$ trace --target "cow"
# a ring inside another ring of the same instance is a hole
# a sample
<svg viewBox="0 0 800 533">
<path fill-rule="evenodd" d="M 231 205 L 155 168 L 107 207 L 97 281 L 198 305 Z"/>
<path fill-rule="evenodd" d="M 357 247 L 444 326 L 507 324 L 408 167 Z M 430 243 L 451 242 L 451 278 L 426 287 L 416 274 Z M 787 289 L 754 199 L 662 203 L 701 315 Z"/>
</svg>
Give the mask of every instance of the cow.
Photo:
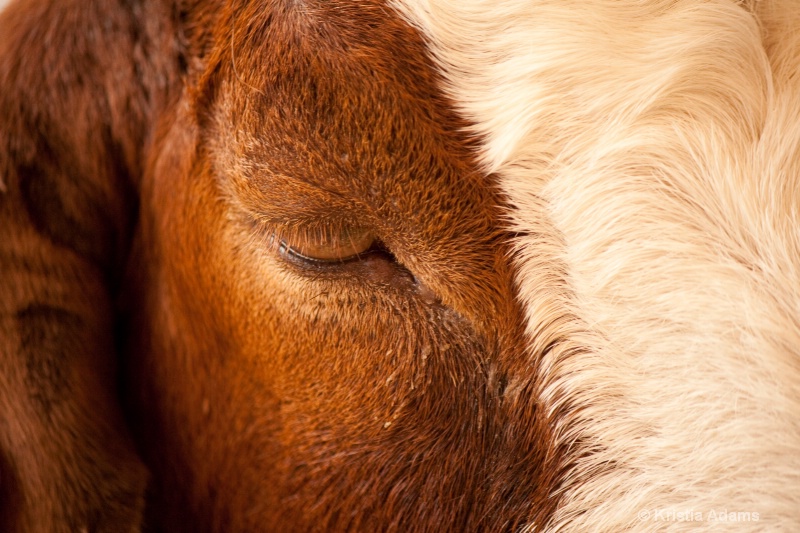
<svg viewBox="0 0 800 533">
<path fill-rule="evenodd" d="M 800 4 L 795 0 L 65 0 L 15 0 L 0 17 L 0 530 L 25 532 L 120 531 L 592 531 L 800 531 Z"/>
</svg>

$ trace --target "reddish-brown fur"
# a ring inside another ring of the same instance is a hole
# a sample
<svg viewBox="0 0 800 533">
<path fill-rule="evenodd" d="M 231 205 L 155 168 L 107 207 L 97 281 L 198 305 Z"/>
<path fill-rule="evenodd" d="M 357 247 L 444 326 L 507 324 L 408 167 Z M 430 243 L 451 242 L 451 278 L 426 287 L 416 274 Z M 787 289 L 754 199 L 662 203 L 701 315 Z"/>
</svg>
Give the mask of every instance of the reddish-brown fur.
<svg viewBox="0 0 800 533">
<path fill-rule="evenodd" d="M 0 261 L 5 279 L 0 287 L 0 413 L 0 518 L 8 530 L 137 529 L 147 466 L 150 472 L 146 522 L 164 531 L 511 530 L 530 522 L 544 523 L 555 507 L 562 459 L 553 443 L 551 422 L 537 406 L 536 370 L 524 348 L 520 310 L 514 300 L 499 196 L 492 177 L 479 172 L 465 126 L 441 91 L 421 37 L 381 2 L 155 1 L 88 2 L 59 0 L 18 3 L 0 18 L 0 174 L 7 191 L 0 196 Z M 354 223 L 371 228 L 387 250 L 336 266 L 316 267 L 284 255 L 269 242 L 276 226 Z M 111 366 L 119 356 L 128 428 L 119 417 Z M 31 365 L 43 368 L 28 382 Z"/>
</svg>

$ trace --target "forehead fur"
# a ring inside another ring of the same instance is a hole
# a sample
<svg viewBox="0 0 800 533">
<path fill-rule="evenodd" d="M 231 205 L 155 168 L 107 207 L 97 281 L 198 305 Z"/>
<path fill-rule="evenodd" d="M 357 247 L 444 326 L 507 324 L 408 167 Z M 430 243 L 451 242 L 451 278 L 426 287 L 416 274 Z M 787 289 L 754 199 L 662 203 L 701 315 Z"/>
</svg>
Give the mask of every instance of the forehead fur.
<svg viewBox="0 0 800 533">
<path fill-rule="evenodd" d="M 417 253 L 408 254 L 408 261 L 447 257 L 456 277 L 468 276 L 466 254 L 484 257 L 485 268 L 495 268 L 489 244 L 495 240 L 493 224 L 499 201 L 492 184 L 492 177 L 478 171 L 466 123 L 455 114 L 452 103 L 444 96 L 425 45 L 418 33 L 388 9 L 370 1 L 355 6 L 338 2 L 285 6 L 249 14 L 245 5 L 221 25 L 198 102 L 212 167 L 222 187 L 234 201 L 255 216 L 292 217 L 316 202 L 324 216 L 357 217 L 359 221 L 376 227 L 380 237 L 394 242 L 399 257 L 413 244 Z"/>
<path fill-rule="evenodd" d="M 347 160 L 347 168 L 331 169 L 323 175 L 334 175 L 342 171 L 363 183 L 362 171 L 381 177 L 413 168 L 421 154 L 434 153 L 436 161 L 425 161 L 441 166 L 444 161 L 470 161 L 465 125 L 451 110 L 452 106 L 438 88 L 438 79 L 429 62 L 427 49 L 417 33 L 377 3 L 328 3 L 282 5 L 273 10 L 263 9 L 252 15 L 243 7 L 225 22 L 217 40 L 215 55 L 210 62 L 204 89 L 213 99 L 217 126 L 246 158 L 285 166 L 271 171 L 303 173 L 308 165 L 325 166 L 335 158 Z"/>
</svg>

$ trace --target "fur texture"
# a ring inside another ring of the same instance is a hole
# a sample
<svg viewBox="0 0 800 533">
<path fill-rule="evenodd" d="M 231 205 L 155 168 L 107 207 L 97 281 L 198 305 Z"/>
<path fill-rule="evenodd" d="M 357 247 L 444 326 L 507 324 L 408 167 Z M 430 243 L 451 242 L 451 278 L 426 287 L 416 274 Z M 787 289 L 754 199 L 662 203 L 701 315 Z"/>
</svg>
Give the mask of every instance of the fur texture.
<svg viewBox="0 0 800 533">
<path fill-rule="evenodd" d="M 140 155 L 152 113 L 174 67 L 164 68 L 161 54 L 152 53 L 174 29 L 159 25 L 170 20 L 159 5 L 122 2 L 67 2 L 18 2 L 5 8 L 0 19 L 0 335 L 0 530 L 28 532 L 135 531 L 141 523 L 147 475 L 121 413 L 116 382 L 114 297 L 127 256 L 136 205 L 134 177 L 141 173 Z"/>
<path fill-rule="evenodd" d="M 521 386 L 507 394 L 508 374 L 528 387 L 535 377 L 521 348 L 522 325 L 506 260 L 509 250 L 491 177 L 478 172 L 464 122 L 451 110 L 419 35 L 379 2 L 324 2 L 300 5 L 240 3 L 199 24 L 212 32 L 190 37 L 190 45 L 207 52 L 174 118 L 167 119 L 150 170 L 144 178 L 139 256 L 147 274 L 126 284 L 146 288 L 142 305 L 133 305 L 138 359 L 130 357 L 133 403 L 147 460 L 157 473 L 156 513 L 169 530 L 255 530 L 267 524 L 279 531 L 437 530 L 444 525 L 465 531 L 513 529 L 554 509 L 548 490 L 559 473 L 559 458 L 543 416 Z M 371 227 L 384 249 L 347 264 L 319 265 L 287 256 L 269 242 L 300 229 L 343 226 Z M 221 437 L 209 439 L 209 425 Z"/>
<path fill-rule="evenodd" d="M 733 2 L 464 2 L 402 0 L 395 3 L 430 40 L 451 96 L 484 140 L 483 167 L 498 174 L 512 207 L 508 213 L 516 232 L 519 296 L 524 302 L 533 360 L 543 356 L 547 382 L 540 398 L 557 417 L 559 441 L 570 444 L 575 461 L 564 484 L 562 504 L 547 531 L 698 530 L 729 526 L 738 531 L 794 531 L 800 528 L 800 237 L 800 42 L 796 30 L 800 5 L 792 1 L 759 1 L 753 8 Z M 573 319 L 557 326 L 568 340 L 563 348 L 540 352 L 542 328 L 567 315 Z"/>
<path fill-rule="evenodd" d="M 8 8 L 4 27 L 16 28 L 2 56 L 4 83 L 12 88 L 2 100 L 3 230 L 9 283 L 3 284 L 6 341 L 2 363 L 15 372 L 58 345 L 52 366 L 68 374 L 85 359 L 121 360 L 122 399 L 137 448 L 151 473 L 145 524 L 168 531 L 355 531 L 512 530 L 547 517 L 557 508 L 551 490 L 562 472 L 561 453 L 533 393 L 538 374 L 524 351 L 522 314 L 513 294 L 509 241 L 494 177 L 478 171 L 475 142 L 447 99 L 420 35 L 382 2 L 201 2 L 40 2 Z M 50 449 L 41 442 L 25 446 L 16 427 L 2 432 L 3 466 L 27 479 L 26 464 L 53 463 L 50 472 L 32 469 L 54 493 L 33 484 L 3 485 L 12 502 L 2 516 L 16 529 L 78 528 L 100 510 L 104 497 L 132 512 L 103 528 L 136 526 L 143 479 L 122 468 L 109 472 L 66 460 L 70 453 L 114 457 L 116 448 L 68 440 L 110 421 L 108 415 L 54 423 L 39 406 L 20 414 L 10 406 L 36 392 L 20 376 L 8 374 L 16 388 L 2 389 L 3 413 L 23 425 L 57 436 Z M 325 236 L 365 227 L 377 237 L 373 247 L 354 260 L 327 264 L 302 259 L 287 248 L 325 245 Z M 74 409 L 98 391 L 113 392 L 108 375 L 91 372 L 71 390 L 39 371 L 40 387 Z M 71 291 L 60 300 L 26 294 L 7 298 L 18 287 L 28 290 L 41 280 L 42 289 L 64 286 Z M 96 477 L 130 484 L 131 495 L 107 495 Z M 22 252 L 53 267 L 44 275 L 13 260 Z M 42 302 L 54 309 L 36 322 L 27 309 Z M 26 343 L 23 333 L 37 323 L 50 332 Z M 116 313 L 116 354 L 109 339 L 111 302 Z M 97 334 L 74 346 L 66 341 L 84 330 Z M 54 510 L 36 515 L 37 497 Z M 127 445 L 125 428 L 112 426 Z M 44 68 L 27 57 L 45 56 Z"/>
<path fill-rule="evenodd" d="M 796 2 L 651 1 L 237 0 L 29 0 L 9 5 L 0 18 L 0 452 L 0 528 L 4 531 L 506 531 L 743 530 L 796 531 L 800 526 L 800 214 L 800 10 Z M 300 252 L 349 247 L 360 255 L 325 264 Z M 374 236 L 362 249 L 352 235 Z"/>
</svg>

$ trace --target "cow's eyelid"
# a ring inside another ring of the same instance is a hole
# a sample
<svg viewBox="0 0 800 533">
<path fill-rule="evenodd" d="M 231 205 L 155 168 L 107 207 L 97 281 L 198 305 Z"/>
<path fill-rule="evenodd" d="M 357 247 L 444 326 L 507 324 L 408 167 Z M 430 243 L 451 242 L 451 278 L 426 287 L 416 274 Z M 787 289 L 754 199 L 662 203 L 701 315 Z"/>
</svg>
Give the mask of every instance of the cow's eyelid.
<svg viewBox="0 0 800 533">
<path fill-rule="evenodd" d="M 276 246 L 279 254 L 296 260 L 300 260 L 317 264 L 339 264 L 360 259 L 362 255 L 373 250 L 378 240 L 374 232 L 368 228 L 364 227 L 344 224 L 324 224 L 311 227 L 304 226 L 278 229 L 273 232 L 270 238 L 271 243 Z"/>
</svg>

